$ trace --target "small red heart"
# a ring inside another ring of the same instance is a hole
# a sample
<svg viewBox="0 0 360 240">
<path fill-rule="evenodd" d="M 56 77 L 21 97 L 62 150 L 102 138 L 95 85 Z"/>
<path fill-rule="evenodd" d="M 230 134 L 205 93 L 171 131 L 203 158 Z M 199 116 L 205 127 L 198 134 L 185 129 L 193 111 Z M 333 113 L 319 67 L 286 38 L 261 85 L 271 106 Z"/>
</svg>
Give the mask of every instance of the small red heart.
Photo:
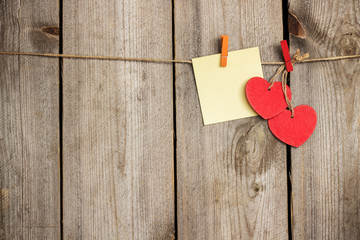
<svg viewBox="0 0 360 240">
<path fill-rule="evenodd" d="M 285 110 L 287 106 L 280 82 L 275 82 L 269 91 L 270 83 L 264 79 L 260 77 L 254 77 L 249 80 L 246 85 L 246 95 L 248 100 L 250 104 L 253 108 L 259 115 L 265 119 L 268 119 L 274 117 L 279 114 Z M 287 96 L 291 101 L 291 90 L 287 85 Z"/>
<path fill-rule="evenodd" d="M 294 108 L 294 116 L 292 119 L 290 110 L 286 110 L 280 114 L 275 117 L 268 120 L 268 125 L 271 131 L 277 138 L 285 143 L 294 147 L 298 147 L 302 145 L 312 134 L 315 129 L 317 121 L 317 115 L 315 110 L 311 107 L 307 105 L 301 105 Z"/>
</svg>

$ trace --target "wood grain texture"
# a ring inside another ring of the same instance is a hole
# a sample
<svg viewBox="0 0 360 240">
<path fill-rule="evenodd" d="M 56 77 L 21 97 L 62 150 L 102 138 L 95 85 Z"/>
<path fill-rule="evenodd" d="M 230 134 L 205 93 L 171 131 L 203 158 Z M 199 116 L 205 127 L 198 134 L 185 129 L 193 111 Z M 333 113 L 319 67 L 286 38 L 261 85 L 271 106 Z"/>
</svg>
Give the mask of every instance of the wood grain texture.
<svg viewBox="0 0 360 240">
<path fill-rule="evenodd" d="M 318 113 L 318 123 L 313 135 L 304 145 L 297 149 L 292 149 L 292 180 L 293 218 L 292 225 L 293 239 L 360 239 L 360 112 L 360 68 L 359 59 L 330 62 L 299 64 L 291 75 L 291 85 L 293 96 L 293 105 L 306 104 L 311 105 Z M 303 24 L 307 32 L 307 39 L 301 39 L 291 38 L 291 47 L 293 54 L 298 47 L 303 52 L 309 52 L 311 58 L 334 56 L 360 54 L 360 6 L 358 0 L 344 1 L 339 0 L 333 1 L 320 0 L 316 1 L 305 0 L 307 1 L 290 0 L 290 9 L 299 19 Z"/>
<path fill-rule="evenodd" d="M 288 239 L 286 151 L 285 145 L 274 138 L 268 129 L 266 121 L 256 117 L 206 126 L 203 123 L 192 69 L 190 65 L 176 64 L 176 123 L 177 133 L 178 231 L 179 239 Z M 207 1 L 175 0 L 175 45 L 177 59 L 188 59 L 220 52 L 220 34 L 229 34 L 229 51 L 250 47 L 259 46 L 263 61 L 281 60 L 279 44 L 283 34 L 281 1 L 223 1 L 217 0 Z M 268 78 L 275 72 L 276 68 L 266 66 L 264 74 Z"/>
<path fill-rule="evenodd" d="M 71 60 L 65 59 L 63 71 L 64 97 L 63 167 L 64 175 L 64 239 L 173 239 L 175 226 L 174 203 L 173 90 L 173 64 L 167 64 L 118 61 L 88 60 Z M 165 0 L 135 1 L 102 0 L 92 1 L 76 1 L 64 0 L 64 53 L 112 56 L 144 57 L 172 59 L 172 2 Z"/>
<path fill-rule="evenodd" d="M 58 97 L 59 65 L 58 59 L 47 59 L 34 57 L 16 56 L 0 56 L 0 239 L 60 239 L 60 204 L 59 147 L 59 101 Z M 59 23 L 58 6 L 56 2 L 48 0 L 30 1 L 0 0 L 0 51 L 21 51 L 53 53 L 58 53 L 59 46 L 58 35 L 45 32 L 46 27 L 51 26 L 58 28 Z"/>
</svg>

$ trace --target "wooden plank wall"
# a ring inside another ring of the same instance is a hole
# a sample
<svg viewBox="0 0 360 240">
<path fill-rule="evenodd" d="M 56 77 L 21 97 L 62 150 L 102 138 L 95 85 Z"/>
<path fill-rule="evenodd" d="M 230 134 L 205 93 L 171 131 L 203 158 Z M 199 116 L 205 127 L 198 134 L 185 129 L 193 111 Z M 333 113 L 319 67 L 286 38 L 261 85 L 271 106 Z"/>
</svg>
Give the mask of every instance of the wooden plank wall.
<svg viewBox="0 0 360 240">
<path fill-rule="evenodd" d="M 360 239 L 360 123 L 359 106 L 360 76 L 359 59 L 296 65 L 290 77 L 294 105 L 309 104 L 318 112 L 318 125 L 312 137 L 300 148 L 292 148 L 288 153 L 285 145 L 274 138 L 265 121 L 257 117 L 204 126 L 191 65 L 117 61 L 63 59 L 61 89 L 59 89 L 59 59 L 0 55 L 0 239 L 290 239 Z M 222 0 L 131 0 L 63 1 L 37 0 L 0 0 L 0 51 L 21 51 L 57 54 L 61 48 L 65 54 L 141 57 L 171 59 L 188 59 L 220 52 L 220 34 L 230 35 L 229 50 L 260 46 L 262 61 L 282 61 L 279 43 L 283 36 L 283 1 Z M 299 19 L 308 33 L 305 39 L 290 37 L 291 53 L 299 48 L 313 57 L 360 54 L 360 6 L 357 0 L 311 1 L 289 0 L 289 8 Z M 274 74 L 276 67 L 264 66 L 264 75 L 268 79 Z M 291 163 L 291 186 L 288 191 L 287 163 Z M 59 40 L 59 24 L 63 25 L 63 41 Z M 288 210 L 288 193 L 292 199 Z M 59 12 L 64 15 L 60 24 Z"/>
<path fill-rule="evenodd" d="M 63 132 L 64 210 L 64 239 L 170 239 L 174 237 L 175 225 L 174 189 L 173 98 L 173 64 L 92 60 L 77 60 L 65 59 L 63 70 L 64 128 Z M 64 38 L 64 53 L 111 56 L 145 57 L 172 59 L 172 3 L 167 0 L 142 0 L 122 1 L 113 0 L 81 1 L 64 0 L 63 16 Z"/>
<path fill-rule="evenodd" d="M 294 239 L 360 239 L 360 116 L 359 112 L 360 90 L 360 70 L 359 59 L 330 62 L 303 64 L 295 67 L 295 71 L 291 74 L 291 85 L 294 105 L 308 104 L 314 107 L 318 115 L 318 122 L 316 130 L 310 140 L 298 149 L 292 149 L 291 159 L 292 165 L 292 190 L 293 213 L 292 230 Z M 316 1 L 310 1 L 290 0 L 290 8 L 303 24 L 307 32 L 307 38 L 303 40 L 294 37 L 290 40 L 292 52 L 299 48 L 304 52 L 309 52 L 312 58 L 359 54 L 360 50 L 359 38 L 360 34 L 360 6 L 358 0 L 344 1 L 339 0 L 333 1 L 322 0 Z"/>
<path fill-rule="evenodd" d="M 193 73 L 191 65 L 176 64 L 176 117 L 177 139 L 177 174 L 178 190 L 177 194 L 178 212 L 178 239 L 287 239 L 288 233 L 286 146 L 274 138 L 268 129 L 266 122 L 258 117 L 205 126 L 203 124 Z M 282 15 L 282 1 L 222 1 L 218 0 L 208 1 L 187 1 L 175 1 L 175 39 L 176 59 L 186 59 L 213 54 L 220 52 L 220 34 L 229 34 L 229 50 L 260 46 L 263 61 L 280 60 L 278 45 L 283 36 Z M 264 67 L 265 76 L 270 77 L 276 69 L 269 67 Z M 226 79 L 222 79 L 225 85 Z"/>
<path fill-rule="evenodd" d="M 59 152 L 59 60 L 20 56 L 2 56 L 0 58 L 0 239 L 58 239 L 60 235 L 60 185 Z M 0 0 L 0 51 L 18 51 L 58 53 L 59 47 L 59 39 L 57 30 L 59 25 L 59 7 L 56 2 L 48 0 L 30 1 L 16 1 Z"/>
</svg>

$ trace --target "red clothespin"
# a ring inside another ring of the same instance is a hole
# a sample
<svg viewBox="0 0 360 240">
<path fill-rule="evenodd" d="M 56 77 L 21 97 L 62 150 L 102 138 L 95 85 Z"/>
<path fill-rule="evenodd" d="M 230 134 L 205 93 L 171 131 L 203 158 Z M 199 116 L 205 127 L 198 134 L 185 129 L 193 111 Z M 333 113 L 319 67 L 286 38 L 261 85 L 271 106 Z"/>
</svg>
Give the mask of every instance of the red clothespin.
<svg viewBox="0 0 360 240">
<path fill-rule="evenodd" d="M 221 35 L 221 46 L 222 44 L 221 51 L 221 59 L 220 66 L 222 67 L 226 67 L 227 63 L 228 51 L 228 45 L 229 37 L 226 35 Z"/>
<path fill-rule="evenodd" d="M 287 71 L 289 72 L 293 71 L 293 66 L 291 62 L 291 58 L 289 52 L 289 48 L 286 40 L 282 40 L 281 42 L 281 46 L 284 58 Z"/>
</svg>

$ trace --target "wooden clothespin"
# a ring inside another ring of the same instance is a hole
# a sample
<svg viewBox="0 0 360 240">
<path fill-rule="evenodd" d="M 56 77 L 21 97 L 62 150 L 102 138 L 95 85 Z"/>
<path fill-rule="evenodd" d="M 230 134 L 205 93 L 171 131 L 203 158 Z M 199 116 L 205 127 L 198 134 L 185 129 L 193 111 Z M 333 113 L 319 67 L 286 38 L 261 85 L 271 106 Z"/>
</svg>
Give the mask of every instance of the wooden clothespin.
<svg viewBox="0 0 360 240">
<path fill-rule="evenodd" d="M 287 71 L 289 72 L 293 71 L 293 66 L 291 62 L 291 58 L 289 52 L 289 48 L 286 40 L 282 40 L 281 42 L 281 46 L 284 58 Z"/>
<path fill-rule="evenodd" d="M 226 67 L 227 63 L 228 51 L 228 45 L 229 37 L 226 35 L 221 35 L 221 59 L 220 66 L 222 67 Z"/>
</svg>

